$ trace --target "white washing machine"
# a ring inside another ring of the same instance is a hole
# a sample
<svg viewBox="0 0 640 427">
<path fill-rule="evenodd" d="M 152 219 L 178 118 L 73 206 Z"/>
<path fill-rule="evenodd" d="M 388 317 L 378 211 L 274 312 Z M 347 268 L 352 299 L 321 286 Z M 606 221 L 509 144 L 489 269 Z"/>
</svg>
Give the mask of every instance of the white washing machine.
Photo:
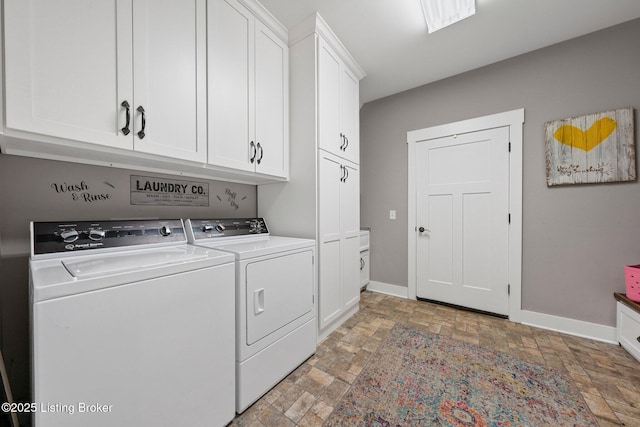
<svg viewBox="0 0 640 427">
<path fill-rule="evenodd" d="M 234 343 L 235 339 L 235 284 L 234 257 L 224 252 L 187 245 L 182 219 L 168 221 L 36 222 L 31 224 L 30 292 L 32 317 L 32 379 L 35 427 L 190 426 L 221 426 L 231 421 L 235 415 Z"/>
<path fill-rule="evenodd" d="M 315 270 L 315 240 L 271 236 L 262 218 L 242 219 L 187 220 L 186 227 L 190 243 L 229 252 L 235 256 L 236 268 L 236 326 L 237 330 L 236 353 L 236 372 L 237 382 L 236 411 L 241 413 L 315 352 L 317 341 L 317 310 Z"/>
</svg>

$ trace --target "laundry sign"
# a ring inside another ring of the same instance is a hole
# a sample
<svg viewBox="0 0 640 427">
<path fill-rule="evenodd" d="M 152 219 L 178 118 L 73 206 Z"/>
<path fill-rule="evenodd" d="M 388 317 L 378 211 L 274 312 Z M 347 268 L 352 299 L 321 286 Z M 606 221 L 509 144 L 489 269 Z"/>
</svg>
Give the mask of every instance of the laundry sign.
<svg viewBox="0 0 640 427">
<path fill-rule="evenodd" d="M 205 182 L 183 180 L 131 175 L 130 177 L 131 205 L 138 205 L 188 206 L 209 206 L 209 184 Z"/>
</svg>

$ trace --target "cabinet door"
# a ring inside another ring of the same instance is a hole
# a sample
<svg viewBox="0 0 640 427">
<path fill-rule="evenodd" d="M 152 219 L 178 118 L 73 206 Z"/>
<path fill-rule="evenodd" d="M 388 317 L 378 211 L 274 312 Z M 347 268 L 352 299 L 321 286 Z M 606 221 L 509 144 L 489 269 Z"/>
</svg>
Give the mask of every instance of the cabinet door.
<svg viewBox="0 0 640 427">
<path fill-rule="evenodd" d="M 344 143 L 341 132 L 340 125 L 340 100 L 339 91 L 341 76 L 341 62 L 339 58 L 324 41 L 320 37 L 319 42 L 318 62 L 319 60 L 318 83 L 318 104 L 319 125 L 318 146 L 323 149 L 340 156 L 343 156 L 342 148 Z"/>
<path fill-rule="evenodd" d="M 209 137 L 208 148 L 208 163 L 238 170 L 254 171 L 254 164 L 249 160 L 256 155 L 255 144 L 252 140 L 254 132 L 254 112 L 250 105 L 250 93 L 253 93 L 253 81 L 249 72 L 254 68 L 253 61 L 254 27 L 254 18 L 249 11 L 235 0 L 214 0 L 209 2 L 208 15 L 208 126 Z"/>
<path fill-rule="evenodd" d="M 83 0 L 6 0 L 4 4 L 6 128 L 115 147 L 132 149 L 133 145 L 132 133 L 125 137 L 121 130 L 125 124 L 125 109 L 119 105 L 126 100 L 132 104 L 132 0 L 105 0 L 88 2 Z"/>
<path fill-rule="evenodd" d="M 344 176 L 340 189 L 340 233 L 346 237 L 357 236 L 359 241 L 360 233 L 360 223 L 359 219 L 360 215 L 359 171 L 357 166 L 342 161 L 343 167 L 345 169 Z"/>
<path fill-rule="evenodd" d="M 256 172 L 283 177 L 288 176 L 288 47 L 275 34 L 259 21 L 255 22 L 255 30 L 255 139 L 258 151 L 256 162 Z"/>
<path fill-rule="evenodd" d="M 206 0 L 169 0 L 160 2 L 149 0 L 134 0 L 133 18 L 135 110 L 134 150 L 192 161 L 206 161 L 206 10 Z M 141 133 L 144 117 L 144 133 Z"/>
<path fill-rule="evenodd" d="M 345 67 L 341 68 L 340 97 L 341 103 L 340 107 L 341 121 L 341 130 L 345 139 L 345 144 L 343 150 L 343 157 L 359 165 L 359 80 Z"/>
<path fill-rule="evenodd" d="M 360 242 L 359 209 L 360 204 L 359 195 L 359 172 L 357 167 L 353 165 L 342 165 L 346 172 L 345 177 L 342 181 L 340 188 L 340 220 L 342 247 L 341 255 L 342 283 L 342 299 L 345 310 L 358 303 L 360 292 Z"/>
<path fill-rule="evenodd" d="M 320 328 L 324 328 L 342 313 L 343 304 L 342 299 L 341 244 L 340 221 L 340 191 L 342 183 L 343 171 L 342 166 L 336 157 L 319 149 L 319 176 L 318 180 L 319 226 L 319 316 Z"/>
</svg>

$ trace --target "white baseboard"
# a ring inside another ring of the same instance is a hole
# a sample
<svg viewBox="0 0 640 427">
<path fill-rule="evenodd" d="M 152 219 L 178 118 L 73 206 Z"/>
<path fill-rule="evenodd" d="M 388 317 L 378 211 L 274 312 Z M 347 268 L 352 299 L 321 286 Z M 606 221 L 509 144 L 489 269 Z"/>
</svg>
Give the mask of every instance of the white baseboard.
<svg viewBox="0 0 640 427">
<path fill-rule="evenodd" d="M 578 320 L 541 313 L 523 310 L 520 313 L 520 323 L 527 325 L 594 340 L 612 344 L 618 344 L 616 328 L 612 327 Z M 403 286 L 374 281 L 370 281 L 366 289 L 375 292 L 398 297 L 408 299 L 408 288 Z"/>
<path fill-rule="evenodd" d="M 521 312 L 521 323 L 532 326 L 563 333 L 613 344 L 618 344 L 616 330 L 616 328 L 608 326 L 562 317 L 541 313 L 523 310 Z"/>
<path fill-rule="evenodd" d="M 370 281 L 366 287 L 367 290 L 375 292 L 398 297 L 408 299 L 408 288 L 404 286 L 395 285 L 381 282 L 374 281 Z"/>
<path fill-rule="evenodd" d="M 320 344 L 328 336 L 337 329 L 348 319 L 359 311 L 359 304 L 356 303 L 349 309 L 343 313 L 337 318 L 332 321 L 329 325 L 327 325 L 323 328 L 318 330 L 317 343 Z"/>
</svg>

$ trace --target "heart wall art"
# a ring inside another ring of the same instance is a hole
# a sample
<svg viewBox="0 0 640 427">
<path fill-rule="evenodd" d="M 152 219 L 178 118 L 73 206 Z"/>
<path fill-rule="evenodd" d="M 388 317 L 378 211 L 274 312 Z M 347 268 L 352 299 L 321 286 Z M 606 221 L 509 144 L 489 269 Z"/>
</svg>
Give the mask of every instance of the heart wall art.
<svg viewBox="0 0 640 427">
<path fill-rule="evenodd" d="M 546 164 L 547 186 L 628 181 L 636 180 L 636 172 L 633 107 L 620 109 L 559 120 L 545 122 Z"/>
</svg>

